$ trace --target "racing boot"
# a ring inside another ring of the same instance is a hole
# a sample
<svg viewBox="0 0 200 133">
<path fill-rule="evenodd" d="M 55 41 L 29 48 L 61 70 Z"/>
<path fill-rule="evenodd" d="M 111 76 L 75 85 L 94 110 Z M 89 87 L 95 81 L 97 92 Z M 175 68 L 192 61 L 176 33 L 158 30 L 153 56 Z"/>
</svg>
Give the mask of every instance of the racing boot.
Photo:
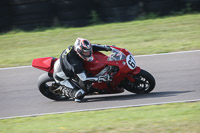
<svg viewBox="0 0 200 133">
<path fill-rule="evenodd" d="M 85 91 L 83 89 L 75 88 L 71 91 L 71 96 L 74 98 L 76 102 L 81 102 L 85 95 Z"/>
</svg>

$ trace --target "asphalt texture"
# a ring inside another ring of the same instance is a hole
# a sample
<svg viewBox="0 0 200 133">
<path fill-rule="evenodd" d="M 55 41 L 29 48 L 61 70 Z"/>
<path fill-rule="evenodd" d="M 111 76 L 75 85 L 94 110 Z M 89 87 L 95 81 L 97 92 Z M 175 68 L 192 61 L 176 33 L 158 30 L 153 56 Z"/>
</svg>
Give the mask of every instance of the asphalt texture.
<svg viewBox="0 0 200 133">
<path fill-rule="evenodd" d="M 156 55 L 146 56 L 141 56 L 135 57 L 138 66 L 145 70 L 149 72 L 155 77 L 156 83 L 156 87 L 151 93 L 147 94 L 137 95 L 126 91 L 126 92 L 118 94 L 85 96 L 85 101 L 81 103 L 77 103 L 71 100 L 69 101 L 53 101 L 43 96 L 39 91 L 37 87 L 37 78 L 44 72 L 38 69 L 30 67 L 6 69 L 0 69 L 0 118 L 12 117 L 19 116 L 50 113 L 70 111 L 83 110 L 87 110 L 101 108 L 106 108 L 133 105 L 147 104 L 165 102 L 181 101 L 187 100 L 200 99 L 200 51 L 195 51 L 191 52 L 179 53 Z"/>
</svg>

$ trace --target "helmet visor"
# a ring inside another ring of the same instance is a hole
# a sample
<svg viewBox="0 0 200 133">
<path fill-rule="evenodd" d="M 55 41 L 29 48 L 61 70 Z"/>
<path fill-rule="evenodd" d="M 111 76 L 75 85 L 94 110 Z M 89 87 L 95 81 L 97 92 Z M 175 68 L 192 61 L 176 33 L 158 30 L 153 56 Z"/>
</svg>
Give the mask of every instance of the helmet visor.
<svg viewBox="0 0 200 133">
<path fill-rule="evenodd" d="M 91 51 L 89 50 L 83 50 L 82 53 L 83 56 L 86 57 L 90 57 L 91 55 Z"/>
<path fill-rule="evenodd" d="M 93 59 L 92 55 L 92 51 L 90 50 L 84 50 L 80 51 L 78 48 L 78 52 L 79 56 L 85 60 L 88 60 L 86 61 Z"/>
</svg>

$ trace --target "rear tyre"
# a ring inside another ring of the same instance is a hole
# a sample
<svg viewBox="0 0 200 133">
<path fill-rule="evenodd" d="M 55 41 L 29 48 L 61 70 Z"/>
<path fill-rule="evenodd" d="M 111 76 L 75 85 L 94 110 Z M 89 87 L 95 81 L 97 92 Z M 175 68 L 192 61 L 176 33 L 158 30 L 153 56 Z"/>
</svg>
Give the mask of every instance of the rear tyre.
<svg viewBox="0 0 200 133">
<path fill-rule="evenodd" d="M 65 96 L 61 89 L 58 89 L 60 86 L 56 84 L 54 79 L 47 74 L 49 73 L 45 73 L 41 75 L 38 80 L 38 87 L 40 92 L 46 97 L 53 100 L 59 101 L 63 100 L 67 100 L 70 98 L 68 97 L 66 95 Z"/>
<path fill-rule="evenodd" d="M 151 92 L 154 88 L 156 83 L 154 77 L 148 72 L 144 70 L 141 70 L 139 74 L 132 77 L 135 79 L 135 82 L 130 82 L 132 81 L 126 80 L 124 81 L 123 86 L 127 91 L 138 94 L 143 94 Z"/>
</svg>

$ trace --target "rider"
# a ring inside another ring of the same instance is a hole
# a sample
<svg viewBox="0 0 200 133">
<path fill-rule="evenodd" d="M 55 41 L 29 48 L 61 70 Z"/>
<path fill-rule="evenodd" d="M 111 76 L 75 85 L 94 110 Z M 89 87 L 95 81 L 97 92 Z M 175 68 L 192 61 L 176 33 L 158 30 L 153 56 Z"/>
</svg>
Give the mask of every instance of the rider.
<svg viewBox="0 0 200 133">
<path fill-rule="evenodd" d="M 56 82 L 63 86 L 65 86 L 67 90 L 67 95 L 72 98 L 74 98 L 76 102 L 78 102 L 82 100 L 85 95 L 85 91 L 71 79 L 77 77 L 83 82 L 89 81 L 94 82 L 99 82 L 106 81 L 110 80 L 110 79 L 109 75 L 94 77 L 87 77 L 83 66 L 83 61 L 89 61 L 89 62 L 93 60 L 93 51 L 102 51 L 100 50 L 107 51 L 112 51 L 111 47 L 106 45 L 92 44 L 87 40 L 82 38 L 77 38 L 74 44 L 74 46 L 69 46 L 67 49 L 63 51 L 60 57 L 56 62 L 54 66 L 54 72 L 53 76 Z"/>
</svg>

